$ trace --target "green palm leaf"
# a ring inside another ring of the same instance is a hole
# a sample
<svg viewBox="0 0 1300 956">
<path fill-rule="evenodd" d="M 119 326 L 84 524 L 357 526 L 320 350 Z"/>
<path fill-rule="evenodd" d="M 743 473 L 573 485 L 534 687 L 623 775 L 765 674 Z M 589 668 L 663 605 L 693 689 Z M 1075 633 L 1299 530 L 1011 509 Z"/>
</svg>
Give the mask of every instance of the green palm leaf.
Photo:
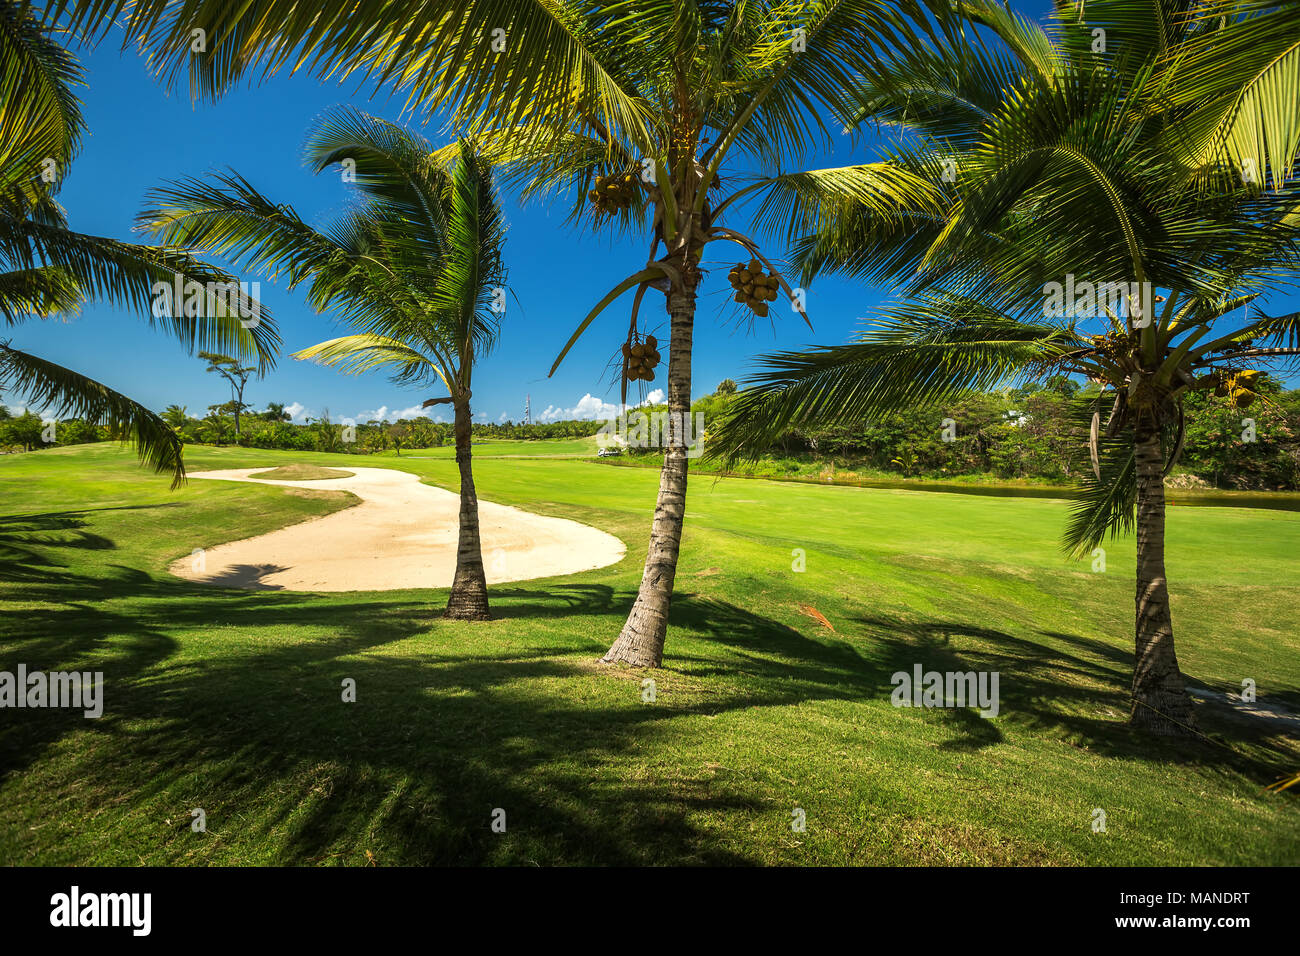
<svg viewBox="0 0 1300 956">
<path fill-rule="evenodd" d="M 132 442 L 142 460 L 156 471 L 172 473 L 172 488 L 178 487 L 185 479 L 181 441 L 160 417 L 132 400 L 100 383 L 49 361 L 0 343 L 0 391 L 25 396 L 31 405 L 59 418 L 76 417 L 95 424 L 107 425 L 120 436 Z"/>
<path fill-rule="evenodd" d="M 82 302 L 81 287 L 61 268 L 52 265 L 0 273 L 0 314 L 7 325 L 12 326 L 25 322 L 32 314 L 43 317 L 74 312 Z"/>
<path fill-rule="evenodd" d="M 851 344 L 767 355 L 759 359 L 760 371 L 750 377 L 710 442 L 708 452 L 730 462 L 759 455 L 776 435 L 791 426 L 813 423 L 820 425 L 854 422 L 900 405 L 938 405 L 971 390 L 982 390 L 1013 381 L 1059 362 L 1074 339 L 1070 333 L 1051 324 L 1020 321 L 991 310 L 978 301 L 937 293 L 886 311 L 869 331 Z"/>
<path fill-rule="evenodd" d="M 1226 162 L 1239 171 L 1248 162 L 1261 183 L 1267 178 L 1277 190 L 1292 176 L 1300 150 L 1300 118 L 1294 105 L 1300 97 L 1300 8 L 1294 4 L 1253 0 L 1210 0 L 1197 8 L 1193 22 L 1199 29 L 1169 61 L 1169 77 L 1161 89 L 1172 107 L 1192 107 L 1179 121 L 1179 142 L 1186 144 L 1194 163 Z"/>
</svg>

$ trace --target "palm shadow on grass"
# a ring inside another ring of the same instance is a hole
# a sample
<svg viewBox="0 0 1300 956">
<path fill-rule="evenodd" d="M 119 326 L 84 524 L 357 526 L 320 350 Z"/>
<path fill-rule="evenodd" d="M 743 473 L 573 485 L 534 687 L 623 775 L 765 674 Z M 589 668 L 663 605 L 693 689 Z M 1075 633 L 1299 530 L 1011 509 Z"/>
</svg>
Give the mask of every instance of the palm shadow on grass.
<svg viewBox="0 0 1300 956">
<path fill-rule="evenodd" d="M 132 820 L 150 862 L 247 862 L 223 852 L 223 833 L 255 834 L 283 864 L 364 863 L 366 849 L 386 864 L 573 863 L 750 863 L 756 859 L 724 849 L 692 820 L 728 809 L 783 818 L 762 790 L 742 780 L 706 779 L 683 765 L 630 773 L 673 720 L 810 701 L 889 699 L 891 674 L 919 662 L 934 670 L 1003 669 L 1003 714 L 1076 733 L 1101 753 L 1196 761 L 1200 756 L 1133 740 L 1116 720 L 1088 716 L 1089 708 L 1113 705 L 1124 685 L 1120 655 L 1104 644 L 1055 633 L 1056 644 L 1077 643 L 1069 654 L 1000 632 L 944 621 L 904 622 L 862 616 L 851 634 L 813 636 L 726 602 L 680 592 L 674 599 L 667 671 L 708 689 L 686 703 L 640 704 L 638 678 L 595 667 L 591 642 L 616 633 L 634 595 L 603 584 L 553 583 L 492 589 L 497 624 L 467 626 L 440 619 L 446 591 L 430 591 L 427 599 L 336 596 L 206 587 L 117 565 L 83 576 L 50 564 L 53 549 L 82 547 L 83 538 L 41 539 L 51 531 L 76 530 L 70 513 L 10 525 L 10 539 L 36 533 L 27 545 L 49 569 L 21 581 L 22 599 L 38 606 L 0 624 L 7 650 L 0 666 L 105 670 L 107 711 L 97 722 L 70 711 L 28 711 L 0 732 L 0 782 L 26 772 L 50 772 L 40 759 L 67 738 L 57 775 L 75 773 L 78 787 L 112 805 L 140 806 Z M 1003 739 L 996 725 L 967 708 L 932 715 L 950 727 L 950 748 L 977 750 Z M 182 641 L 213 627 L 229 629 L 246 643 L 234 653 L 174 662 Z M 480 626 L 515 637 L 492 655 L 468 652 Z M 957 654 L 950 644 L 956 634 L 996 647 L 990 654 Z M 190 807 L 204 807 L 211 832 L 195 836 L 188 827 Z M 356 681 L 357 703 L 341 701 L 343 680 Z M 506 833 L 490 829 L 495 808 L 506 811 Z M 88 731 L 97 739 L 78 750 L 77 736 Z M 538 631 L 520 630 L 525 620 L 543 623 Z M 570 618 L 577 628 L 554 634 Z"/>
<path fill-rule="evenodd" d="M 100 758 L 78 760 L 79 786 L 112 800 L 140 790 L 168 803 L 150 818 L 164 860 L 182 861 L 195 844 L 187 825 L 162 826 L 162 817 L 188 822 L 189 806 L 204 806 L 214 841 L 238 819 L 267 834 L 283 833 L 277 863 L 359 862 L 361 834 L 387 863 L 757 863 L 719 846 L 690 821 L 697 811 L 767 813 L 767 795 L 740 781 L 703 780 L 687 766 L 628 778 L 620 767 L 651 745 L 662 724 L 686 717 L 823 699 L 858 699 L 875 693 L 889 664 L 873 664 L 851 649 L 822 643 L 728 603 L 682 594 L 674 601 L 673 627 L 719 645 L 729 661 L 694 655 L 670 656 L 669 670 L 709 685 L 709 694 L 677 706 L 642 707 L 634 680 L 623 694 L 586 700 L 546 689 L 558 682 L 624 677 L 594 666 L 592 649 L 537 637 L 504 657 L 460 653 L 445 639 L 470 633 L 465 626 L 440 620 L 441 591 L 429 600 L 325 600 L 317 595 L 212 588 L 111 566 L 100 577 L 60 574 L 26 586 L 24 596 L 42 601 L 9 636 L 11 649 L 32 668 L 102 668 L 108 681 L 105 717 L 92 722 L 71 711 L 30 712 L 0 736 L 0 779 L 29 770 L 62 738 L 85 730 L 103 737 Z M 584 628 L 614 632 L 634 597 L 605 585 L 561 584 L 494 590 L 498 618 L 509 628 L 521 620 L 581 621 Z M 267 643 L 237 655 L 170 663 L 186 633 L 216 625 Z M 341 702 L 342 679 L 356 680 L 358 703 Z M 492 810 L 507 810 L 507 833 L 491 832 Z M 287 644 L 273 638 L 305 629 L 323 634 Z M 419 642 L 395 655 L 384 650 L 399 641 Z"/>
<path fill-rule="evenodd" d="M 89 523 L 85 516 L 101 511 L 147 510 L 168 505 L 130 505 L 97 509 L 4 516 L 0 516 L 0 581 L 37 581 L 68 565 L 51 553 L 54 548 L 102 551 L 113 550 L 116 546 L 113 541 L 101 535 L 85 530 Z"/>
<path fill-rule="evenodd" d="M 494 659 L 454 653 L 469 630 L 440 618 L 443 591 L 422 600 L 374 598 L 350 601 L 299 593 L 211 588 L 111 564 L 81 575 L 54 565 L 49 554 L 78 543 L 44 534 L 71 519 L 53 517 L 11 526 L 13 536 L 39 531 L 31 548 L 54 573 L 40 570 L 24 580 L 19 597 L 29 607 L 0 626 L 5 648 L 0 668 L 23 662 L 32 670 L 103 670 L 107 680 L 105 717 L 91 721 L 70 710 L 25 711 L 0 732 L 0 781 L 41 769 L 41 757 L 66 741 L 70 749 L 54 772 L 75 772 L 78 789 L 117 805 L 130 794 L 151 794 L 168 804 L 144 821 L 161 843 L 158 860 L 187 860 L 196 843 L 187 826 L 191 804 L 209 814 L 212 858 L 220 859 L 221 831 L 236 825 L 280 833 L 278 863 L 362 862 L 360 851 L 340 857 L 338 848 L 362 841 L 388 863 L 664 862 L 745 863 L 747 859 L 714 847 L 687 821 L 695 808 L 754 807 L 755 796 L 682 777 L 634 783 L 602 771 L 612 757 L 643 745 L 657 722 L 690 712 L 574 702 L 535 689 L 549 681 L 591 677 L 589 651 L 571 646 L 534 646 Z M 546 589 L 502 589 L 501 618 L 621 616 L 632 598 L 604 586 L 562 585 Z M 182 640 L 213 626 L 267 642 L 242 653 L 175 661 Z M 493 833 L 488 823 L 496 806 L 508 810 L 508 833 Z M 345 676 L 359 687 L 359 703 L 343 704 L 339 689 Z M 409 653 L 385 654 L 388 645 L 413 639 L 420 643 Z M 736 697 L 728 706 L 747 707 L 752 698 Z"/>
<path fill-rule="evenodd" d="M 429 608 L 375 603 L 283 611 L 256 592 L 222 614 L 228 626 L 272 629 L 284 624 L 333 627 L 337 636 L 215 660 L 156 667 L 174 647 L 140 619 L 122 619 L 84 605 L 64 605 L 53 625 L 93 645 L 95 630 L 113 629 L 115 656 L 101 665 L 109 680 L 105 718 L 93 722 L 67 711 L 30 712 L 0 737 L 0 777 L 23 771 L 65 734 L 87 729 L 114 739 L 115 760 L 82 762 L 79 785 L 92 792 L 185 794 L 164 816 L 188 821 L 188 805 L 205 807 L 213 839 L 250 813 L 258 830 L 288 830 L 277 863 L 363 862 L 359 850 L 343 861 L 337 851 L 369 832 L 378 857 L 386 863 L 574 862 L 627 864 L 649 862 L 745 863 L 742 857 L 712 848 L 687 821 L 691 809 L 752 806 L 751 796 L 662 779 L 631 785 L 616 775 L 603 784 L 598 769 L 612 757 L 644 743 L 657 721 L 680 715 L 636 707 L 576 705 L 531 689 L 540 682 L 588 677 L 584 652 L 543 647 L 492 660 L 437 653 L 445 627 Z M 194 840 L 187 827 L 159 830 L 169 858 Z M 22 650 L 52 652 L 51 635 L 38 621 Z M 384 656 L 385 645 L 413 638 L 424 644 L 412 656 Z M 507 834 L 491 832 L 491 813 L 499 806 L 508 812 Z M 358 703 L 341 701 L 342 679 L 356 681 Z M 159 729 L 140 732 L 128 726 L 140 719 Z"/>
<path fill-rule="evenodd" d="M 1079 635 L 1043 630 L 1041 642 L 963 623 L 937 620 L 904 621 L 863 615 L 855 620 L 879 642 L 904 643 L 926 670 L 953 671 L 983 670 L 1000 672 L 1001 717 L 1045 735 L 1064 735 L 1072 744 L 1106 756 L 1200 766 L 1213 770 L 1232 769 L 1262 783 L 1273 780 L 1294 758 L 1294 751 L 1276 738 L 1277 728 L 1243 722 L 1203 704 L 1197 708 L 1200 736 L 1189 739 L 1159 738 L 1133 731 L 1126 725 L 1133 656 L 1112 644 Z M 952 649 L 952 637 L 970 638 L 994 649 L 960 654 Z M 1192 675 L 1185 675 L 1189 686 L 1199 683 Z"/>
</svg>

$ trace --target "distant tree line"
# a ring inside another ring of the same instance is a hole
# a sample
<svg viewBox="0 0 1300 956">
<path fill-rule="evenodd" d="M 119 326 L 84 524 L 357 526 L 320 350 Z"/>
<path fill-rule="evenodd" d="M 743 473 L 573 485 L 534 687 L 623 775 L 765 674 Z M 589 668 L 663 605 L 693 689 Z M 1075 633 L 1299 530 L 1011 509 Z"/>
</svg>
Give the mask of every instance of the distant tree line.
<svg viewBox="0 0 1300 956">
<path fill-rule="evenodd" d="M 452 425 L 422 417 L 397 421 L 375 420 L 353 423 L 333 420 L 326 409 L 319 418 L 293 423 L 283 404 L 271 402 L 264 412 L 252 412 L 241 398 L 208 407 L 203 417 L 192 416 L 186 407 L 172 404 L 160 416 L 186 444 L 231 445 L 272 449 L 362 454 L 439 447 L 453 441 Z M 111 440 L 117 437 L 108 426 L 90 424 L 78 419 L 63 419 L 51 424 L 30 411 L 15 415 L 0 403 L 0 450 L 7 453 Z M 573 420 L 542 423 L 473 423 L 471 432 L 475 440 L 536 440 L 594 436 L 602 422 Z"/>
<path fill-rule="evenodd" d="M 966 397 L 945 408 L 903 408 L 851 426 L 787 430 L 771 443 L 768 459 L 755 464 L 756 473 L 812 473 L 825 466 L 936 479 L 981 475 L 1010 480 L 1039 480 L 1072 483 L 1089 464 L 1076 413 L 1077 400 L 1089 392 L 1064 376 L 1047 384 Z M 1300 390 L 1285 390 L 1267 378 L 1259 386 L 1261 400 L 1246 410 L 1235 409 L 1208 393 L 1189 397 L 1185 445 L 1173 482 L 1191 478 L 1217 488 L 1245 490 L 1300 490 Z M 258 448 L 362 454 L 439 447 L 452 442 L 452 425 L 424 418 L 347 424 L 331 420 L 328 412 L 302 423 L 291 423 L 283 405 L 272 402 L 262 413 L 241 409 L 241 445 Z M 114 439 L 109 428 L 69 418 L 50 426 L 31 411 L 15 416 L 0 404 L 0 450 L 9 452 Z M 161 416 L 187 444 L 236 444 L 233 408 L 226 403 L 209 407 L 204 418 L 192 417 L 183 406 L 170 405 Z M 474 440 L 535 440 L 589 437 L 602 429 L 602 421 L 572 420 L 543 423 L 474 423 Z M 736 389 L 729 379 L 712 394 L 694 401 L 693 412 L 704 413 L 706 431 L 723 417 Z M 1243 440 L 1247 420 L 1253 422 L 1254 441 Z M 943 419 L 951 419 L 950 440 L 945 440 Z M 664 411 L 664 405 L 645 408 L 646 412 Z M 639 454 L 657 456 L 651 448 Z"/>
<path fill-rule="evenodd" d="M 1087 426 L 1079 417 L 1080 399 L 1095 395 L 1096 389 L 1063 376 L 1023 388 L 969 396 L 943 407 L 901 408 L 849 426 L 788 429 L 771 441 L 767 462 L 756 462 L 753 472 L 799 472 L 801 464 L 830 464 L 852 469 L 938 479 L 981 474 L 1007 480 L 1028 479 L 1073 483 L 1090 464 L 1087 449 Z M 1275 379 L 1262 378 L 1257 387 L 1259 400 L 1242 410 L 1210 393 L 1195 393 L 1186 401 L 1186 433 L 1181 458 L 1170 481 L 1239 490 L 1300 490 L 1300 390 L 1283 390 Z M 706 412 L 706 431 L 724 416 L 732 394 L 726 381 L 718 392 L 695 402 L 692 409 Z"/>
</svg>

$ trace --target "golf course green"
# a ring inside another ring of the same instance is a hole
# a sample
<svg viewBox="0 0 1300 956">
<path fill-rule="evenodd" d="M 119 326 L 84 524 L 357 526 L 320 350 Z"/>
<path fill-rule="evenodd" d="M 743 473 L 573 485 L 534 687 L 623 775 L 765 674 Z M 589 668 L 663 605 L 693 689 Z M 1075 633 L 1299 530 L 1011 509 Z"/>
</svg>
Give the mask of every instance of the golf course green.
<svg viewBox="0 0 1300 956">
<path fill-rule="evenodd" d="M 1171 506 L 1168 517 L 1168 564 L 1180 666 L 1197 692 L 1200 736 L 1187 743 L 1141 735 L 1125 727 L 1133 654 L 1134 542 L 1108 542 L 1103 562 L 1068 563 L 1058 548 L 1069 502 L 693 477 L 663 670 L 633 671 L 596 664 L 625 619 L 640 578 L 658 476 L 653 469 L 609 467 L 579 458 L 588 439 L 474 452 L 480 498 L 590 525 L 623 539 L 628 556 L 600 570 L 491 588 L 492 622 L 443 621 L 446 591 L 412 590 L 323 594 L 210 587 L 177 579 L 165 567 L 196 549 L 254 536 L 354 504 L 344 491 L 196 480 L 175 491 L 116 444 L 83 445 L 0 458 L 6 517 L 0 518 L 0 666 L 105 672 L 103 717 L 52 708 L 0 723 L 0 864 L 913 864 L 1268 865 L 1300 861 L 1298 794 L 1263 789 L 1300 768 L 1295 725 L 1241 713 L 1222 697 L 1253 681 L 1262 703 L 1300 713 L 1300 513 L 1273 510 Z M 446 448 L 369 457 L 198 446 L 186 449 L 187 469 L 397 467 L 454 492 L 457 466 Z M 892 706 L 890 675 L 916 666 L 939 671 L 998 671 L 1001 713 Z M 207 832 L 192 830 L 193 810 L 203 809 Z"/>
</svg>

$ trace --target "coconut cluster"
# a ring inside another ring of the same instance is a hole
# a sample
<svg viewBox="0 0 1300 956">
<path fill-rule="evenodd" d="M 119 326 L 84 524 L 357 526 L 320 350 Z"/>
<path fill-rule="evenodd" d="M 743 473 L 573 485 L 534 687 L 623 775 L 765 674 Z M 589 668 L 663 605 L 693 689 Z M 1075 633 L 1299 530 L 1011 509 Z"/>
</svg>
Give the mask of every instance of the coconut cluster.
<svg viewBox="0 0 1300 956">
<path fill-rule="evenodd" d="M 1113 331 L 1108 333 L 1091 336 L 1091 341 L 1094 348 L 1098 353 L 1112 359 L 1117 359 L 1131 352 L 1136 344 L 1136 335 L 1126 331 Z"/>
<path fill-rule="evenodd" d="M 1220 373 L 1216 383 L 1215 392 L 1216 396 L 1229 398 L 1232 405 L 1236 408 L 1244 409 L 1251 405 L 1257 396 L 1254 388 L 1257 383 L 1261 373 L 1257 370 L 1243 370 L 1230 373 Z"/>
<path fill-rule="evenodd" d="M 635 337 L 622 345 L 626 366 L 626 377 L 628 381 L 652 381 L 655 377 L 654 370 L 661 361 L 661 356 L 657 348 L 657 340 L 653 335 L 648 335 L 638 342 Z"/>
<path fill-rule="evenodd" d="M 638 195 L 637 179 L 634 175 L 615 173 L 608 176 L 599 177 L 588 194 L 589 201 L 602 212 L 609 214 L 628 209 Z"/>
<path fill-rule="evenodd" d="M 768 313 L 767 303 L 778 299 L 780 284 L 775 273 L 766 274 L 760 260 L 754 259 L 747 264 L 739 263 L 729 271 L 729 282 L 735 291 L 734 301 L 745 304 L 760 317 L 766 317 Z"/>
</svg>

